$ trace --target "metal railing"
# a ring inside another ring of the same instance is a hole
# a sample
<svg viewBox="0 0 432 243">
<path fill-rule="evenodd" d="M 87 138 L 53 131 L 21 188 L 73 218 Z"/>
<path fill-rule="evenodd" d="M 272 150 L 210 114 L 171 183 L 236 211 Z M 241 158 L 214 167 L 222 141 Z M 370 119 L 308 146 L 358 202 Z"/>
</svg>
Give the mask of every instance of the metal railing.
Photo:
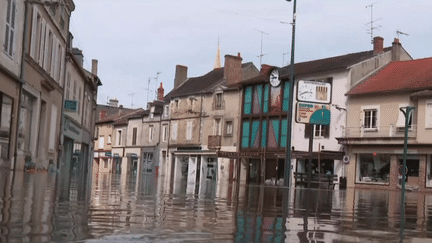
<svg viewBox="0 0 432 243">
<path fill-rule="evenodd" d="M 404 127 L 397 127 L 393 125 L 388 125 L 390 126 L 378 126 L 374 128 L 366 128 L 362 126 L 358 127 L 346 127 L 344 133 L 345 137 L 400 137 L 404 137 Z M 408 137 L 416 137 L 417 130 L 417 126 L 415 125 L 411 125 L 408 130 Z"/>
</svg>

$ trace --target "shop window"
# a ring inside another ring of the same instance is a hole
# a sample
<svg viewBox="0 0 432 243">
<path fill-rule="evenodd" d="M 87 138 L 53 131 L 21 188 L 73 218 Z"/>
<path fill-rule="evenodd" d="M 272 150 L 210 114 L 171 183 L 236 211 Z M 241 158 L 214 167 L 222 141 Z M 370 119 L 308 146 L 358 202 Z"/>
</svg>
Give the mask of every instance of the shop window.
<svg viewBox="0 0 432 243">
<path fill-rule="evenodd" d="M 358 174 L 357 182 L 371 183 L 384 184 L 388 185 L 390 178 L 390 155 L 380 154 L 372 153 L 374 154 L 359 154 L 358 159 L 358 170 L 357 174 Z"/>
<path fill-rule="evenodd" d="M 419 160 L 417 159 L 408 159 L 406 160 L 407 174 L 405 174 L 409 177 L 419 177 Z M 403 159 L 400 159 L 399 161 L 399 165 L 402 165 L 403 163 Z"/>
<path fill-rule="evenodd" d="M 152 165 L 153 157 L 153 153 L 143 153 L 143 158 L 142 156 L 143 162 L 143 171 L 146 173 L 151 173 L 152 171 Z"/>
<path fill-rule="evenodd" d="M 30 152 L 31 139 L 32 129 L 34 129 L 34 123 L 35 119 L 34 118 L 35 98 L 28 93 L 23 91 L 21 98 L 21 106 L 19 119 L 18 149 L 26 152 Z"/>
</svg>

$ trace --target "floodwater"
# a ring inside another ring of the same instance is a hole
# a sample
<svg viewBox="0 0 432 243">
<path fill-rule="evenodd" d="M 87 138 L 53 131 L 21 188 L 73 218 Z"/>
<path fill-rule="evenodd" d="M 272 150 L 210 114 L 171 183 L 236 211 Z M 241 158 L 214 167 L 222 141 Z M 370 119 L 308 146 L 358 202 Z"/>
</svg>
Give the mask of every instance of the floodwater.
<svg viewBox="0 0 432 243">
<path fill-rule="evenodd" d="M 72 178 L 66 189 L 54 173 L 35 173 L 0 171 L 0 242 L 400 242 L 400 227 L 402 227 L 403 242 L 432 242 L 432 195 L 415 192 L 407 192 L 406 197 L 405 219 L 401 225 L 400 216 L 400 192 L 396 191 L 297 189 L 269 186 L 249 186 L 232 183 L 221 184 L 214 181 L 207 181 L 204 189 L 194 190 L 200 194 L 173 193 L 172 186 L 164 184 L 165 179 L 149 175 L 139 177 L 110 174 L 94 174 L 91 183 L 86 182 L 84 186 Z"/>
</svg>

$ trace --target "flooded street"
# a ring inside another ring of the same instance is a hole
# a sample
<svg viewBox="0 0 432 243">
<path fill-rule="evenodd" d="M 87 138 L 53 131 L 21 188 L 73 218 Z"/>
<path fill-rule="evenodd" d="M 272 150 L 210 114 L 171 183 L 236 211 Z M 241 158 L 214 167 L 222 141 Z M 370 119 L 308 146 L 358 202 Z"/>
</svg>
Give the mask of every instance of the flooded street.
<svg viewBox="0 0 432 243">
<path fill-rule="evenodd" d="M 238 185 L 234 183 L 228 184 L 217 184 L 213 181 L 209 181 L 199 189 L 197 194 L 186 194 L 186 190 L 173 193 L 172 186 L 164 185 L 164 179 L 149 175 L 140 178 L 132 175 L 124 178 L 120 175 L 105 173 L 94 174 L 91 185 L 85 191 L 73 177 L 68 190 L 62 189 L 55 173 L 45 173 L 39 172 L 32 174 L 16 172 L 0 171 L 0 242 L 119 242 L 123 241 L 140 242 L 400 242 L 400 192 L 396 191 L 295 189 L 289 190 L 283 187 Z M 432 220 L 432 195 L 415 192 L 407 192 L 406 199 L 405 221 L 403 228 L 404 242 L 432 242 Z"/>
</svg>

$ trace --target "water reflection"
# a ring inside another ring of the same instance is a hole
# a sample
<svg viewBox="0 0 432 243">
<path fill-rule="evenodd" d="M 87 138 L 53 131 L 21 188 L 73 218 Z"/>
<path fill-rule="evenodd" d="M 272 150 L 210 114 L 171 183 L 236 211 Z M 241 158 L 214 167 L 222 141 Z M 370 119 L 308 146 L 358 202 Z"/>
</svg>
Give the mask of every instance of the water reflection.
<svg viewBox="0 0 432 243">
<path fill-rule="evenodd" d="M 90 183 L 83 187 L 78 173 L 71 175 L 69 186 L 62 188 L 64 184 L 56 173 L 13 173 L 0 169 L 0 242 L 56 242 L 75 241 L 96 242 L 133 240 L 137 242 L 332 242 L 399 242 L 400 212 L 400 191 L 345 190 L 347 191 L 307 189 L 288 190 L 281 187 L 247 186 L 234 183 L 223 183 L 213 179 L 206 180 L 193 190 L 198 193 L 186 194 L 188 185 L 183 185 L 184 192 L 174 191 L 175 185 L 165 184 L 165 179 L 152 174 L 136 175 L 101 173 L 94 174 Z M 404 224 L 404 236 L 407 241 L 420 237 L 422 241 L 432 237 L 432 195 L 409 191 L 406 195 L 406 218 Z"/>
</svg>

